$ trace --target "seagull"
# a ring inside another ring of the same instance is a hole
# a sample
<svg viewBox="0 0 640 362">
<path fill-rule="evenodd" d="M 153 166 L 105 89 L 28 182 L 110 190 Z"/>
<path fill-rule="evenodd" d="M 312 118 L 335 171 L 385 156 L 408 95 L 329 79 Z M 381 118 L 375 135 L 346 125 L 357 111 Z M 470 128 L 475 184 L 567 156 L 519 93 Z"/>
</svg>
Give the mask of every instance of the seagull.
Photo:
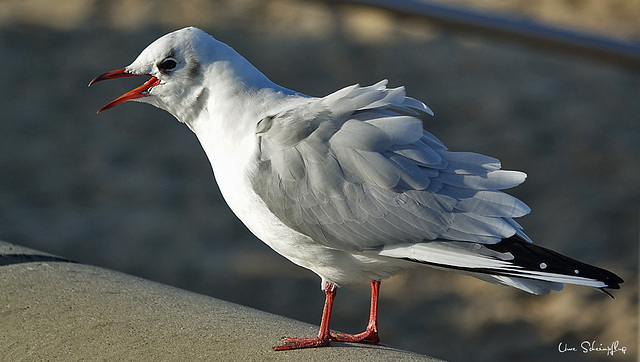
<svg viewBox="0 0 640 362">
<path fill-rule="evenodd" d="M 441 141 L 422 127 L 433 113 L 423 102 L 406 96 L 404 87 L 388 88 L 386 79 L 371 86 L 352 85 L 321 98 L 309 96 L 277 85 L 230 47 L 196 27 L 186 27 L 163 36 L 152 43 L 127 67 L 102 74 L 88 84 L 121 77 L 148 76 L 150 80 L 105 105 L 97 113 L 129 100 L 147 103 L 167 111 L 195 133 L 211 164 L 216 181 L 228 206 L 256 237 L 290 261 L 314 272 L 320 277 L 325 299 L 319 334 L 311 338 L 283 337 L 283 344 L 272 348 L 277 351 L 325 346 L 331 341 L 379 343 L 377 316 L 380 281 L 393 275 L 424 266 L 464 273 L 492 283 L 511 286 L 536 295 L 562 289 L 564 283 L 593 287 L 611 295 L 605 288 L 618 289 L 623 280 L 612 272 L 583 263 L 534 244 L 514 219 L 529 213 L 530 209 L 522 201 L 501 191 L 521 184 L 526 179 L 526 173 L 501 169 L 500 160 L 477 153 L 449 151 Z M 357 334 L 332 333 L 330 327 L 331 313 L 338 285 L 370 282 L 371 300 L 369 321 L 364 332 Z"/>
</svg>

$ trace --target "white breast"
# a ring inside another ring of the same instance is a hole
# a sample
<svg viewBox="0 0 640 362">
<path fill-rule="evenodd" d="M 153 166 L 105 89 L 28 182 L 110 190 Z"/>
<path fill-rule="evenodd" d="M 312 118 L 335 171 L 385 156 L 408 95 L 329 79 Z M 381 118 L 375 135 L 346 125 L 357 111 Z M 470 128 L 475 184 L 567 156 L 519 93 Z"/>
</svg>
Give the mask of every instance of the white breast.
<svg viewBox="0 0 640 362">
<path fill-rule="evenodd" d="M 263 200 L 254 191 L 250 178 L 257 166 L 258 139 L 256 133 L 256 126 L 259 120 L 268 115 L 278 113 L 280 106 L 295 104 L 297 96 L 292 97 L 276 91 L 263 89 L 251 99 L 252 107 L 246 107 L 247 100 L 237 100 L 236 104 L 226 96 L 213 94 L 206 110 L 196 119 L 188 125 L 197 136 L 212 166 L 217 183 L 226 202 L 239 219 L 245 224 L 254 235 L 277 252 L 294 263 L 313 271 L 321 277 L 324 282 L 328 281 L 338 284 L 352 283 L 385 278 L 407 268 L 409 264 L 400 260 L 376 256 L 357 255 L 326 247 L 316 242 L 309 237 L 290 228 L 271 212 Z"/>
</svg>

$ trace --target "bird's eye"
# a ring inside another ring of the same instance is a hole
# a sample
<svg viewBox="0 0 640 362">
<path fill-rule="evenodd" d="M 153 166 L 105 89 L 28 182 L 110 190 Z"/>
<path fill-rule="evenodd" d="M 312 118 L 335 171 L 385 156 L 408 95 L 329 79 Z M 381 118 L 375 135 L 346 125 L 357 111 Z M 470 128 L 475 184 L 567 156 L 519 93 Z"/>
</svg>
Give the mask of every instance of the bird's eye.
<svg viewBox="0 0 640 362">
<path fill-rule="evenodd" d="M 176 67 L 177 63 L 174 59 L 170 58 L 167 58 L 165 59 L 157 65 L 159 70 L 164 71 L 168 71 Z"/>
</svg>

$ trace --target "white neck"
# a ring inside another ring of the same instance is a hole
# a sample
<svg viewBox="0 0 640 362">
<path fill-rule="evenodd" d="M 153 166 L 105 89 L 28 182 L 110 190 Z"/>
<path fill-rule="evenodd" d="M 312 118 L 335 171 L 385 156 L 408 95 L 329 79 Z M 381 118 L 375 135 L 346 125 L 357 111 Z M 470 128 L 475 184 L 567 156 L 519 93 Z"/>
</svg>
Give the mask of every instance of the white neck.
<svg viewBox="0 0 640 362">
<path fill-rule="evenodd" d="M 234 212 L 242 219 L 243 204 L 247 202 L 245 194 L 250 191 L 249 177 L 257 166 L 257 152 L 258 140 L 256 132 L 257 123 L 264 117 L 277 113 L 287 100 L 305 97 L 301 95 L 276 85 L 249 64 L 242 59 L 245 63 L 236 61 L 232 62 L 218 62 L 209 67 L 209 75 L 205 75 L 205 79 L 211 79 L 211 84 L 205 84 L 201 96 L 207 100 L 195 118 L 183 120 L 197 136 L 211 163 L 216 180 L 225 199 Z M 243 67 L 237 70 L 238 63 Z M 236 69 L 230 68 L 233 63 Z"/>
</svg>

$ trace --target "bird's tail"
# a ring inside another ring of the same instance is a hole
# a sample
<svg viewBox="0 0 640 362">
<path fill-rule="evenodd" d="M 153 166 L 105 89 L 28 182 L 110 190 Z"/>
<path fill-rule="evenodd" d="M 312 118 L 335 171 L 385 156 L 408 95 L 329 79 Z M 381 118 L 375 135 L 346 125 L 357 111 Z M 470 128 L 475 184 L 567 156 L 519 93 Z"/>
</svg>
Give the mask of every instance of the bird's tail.
<svg viewBox="0 0 640 362">
<path fill-rule="evenodd" d="M 623 280 L 614 273 L 570 258 L 549 249 L 533 244 L 515 235 L 494 244 L 484 244 L 465 242 L 441 241 L 387 246 L 379 252 L 380 255 L 403 259 L 421 263 L 438 268 L 455 270 L 494 283 L 511 286 L 535 294 L 543 294 L 562 289 L 564 283 L 594 287 L 612 296 L 606 289 L 618 289 Z"/>
</svg>

